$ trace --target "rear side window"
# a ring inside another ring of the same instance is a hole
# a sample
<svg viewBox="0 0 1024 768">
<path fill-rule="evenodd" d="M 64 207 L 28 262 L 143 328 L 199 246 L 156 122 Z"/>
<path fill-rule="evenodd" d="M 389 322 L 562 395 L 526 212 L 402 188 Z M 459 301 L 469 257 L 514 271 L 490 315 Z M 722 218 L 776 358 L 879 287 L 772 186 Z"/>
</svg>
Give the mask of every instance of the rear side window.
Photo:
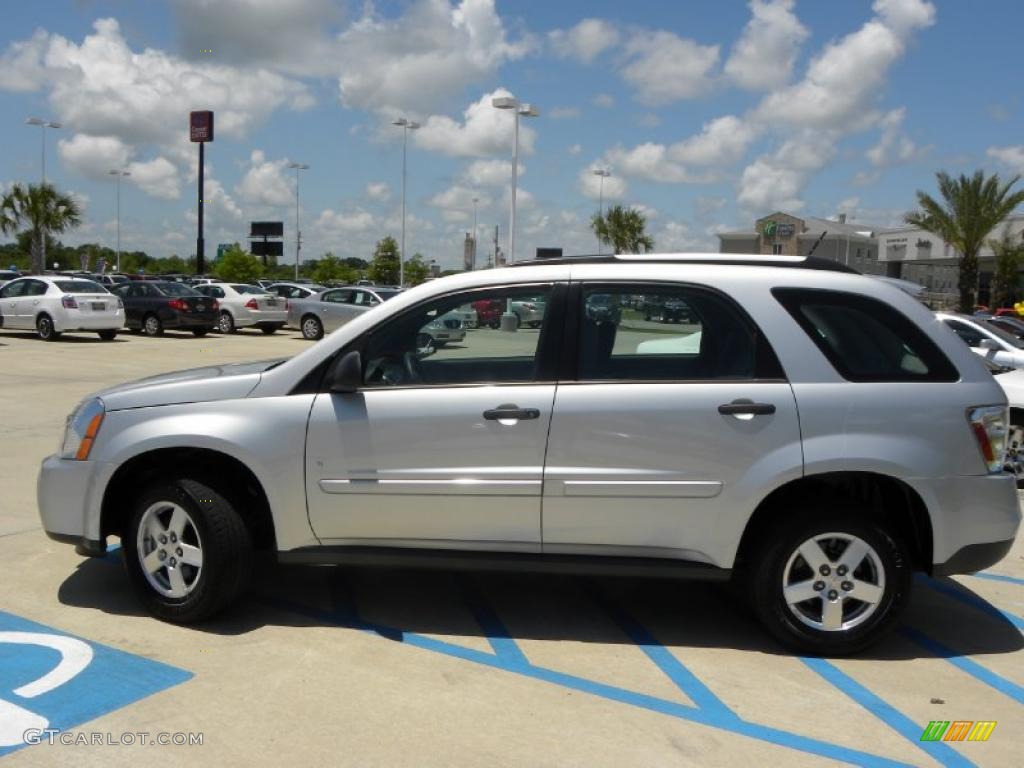
<svg viewBox="0 0 1024 768">
<path fill-rule="evenodd" d="M 777 288 L 772 291 L 777 300 L 784 306 L 833 366 L 845 379 L 855 382 L 953 382 L 959 379 L 959 373 L 934 342 L 908 318 L 886 303 L 863 295 L 832 291 L 805 289 Z"/>
<path fill-rule="evenodd" d="M 63 280 L 54 282 L 63 293 L 78 294 L 107 293 L 107 290 L 97 283 L 92 281 L 80 280 Z"/>
</svg>

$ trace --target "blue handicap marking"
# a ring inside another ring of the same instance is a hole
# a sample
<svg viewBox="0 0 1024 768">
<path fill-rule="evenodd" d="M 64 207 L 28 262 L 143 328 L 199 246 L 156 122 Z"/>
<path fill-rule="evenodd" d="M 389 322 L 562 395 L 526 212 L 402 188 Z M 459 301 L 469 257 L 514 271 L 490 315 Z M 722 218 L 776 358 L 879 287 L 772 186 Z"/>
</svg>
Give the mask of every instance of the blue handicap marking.
<svg viewBox="0 0 1024 768">
<path fill-rule="evenodd" d="M 25 731 L 38 733 L 47 729 L 67 730 L 190 679 L 190 672 L 67 634 L 61 631 L 0 611 L 0 757 L 25 745 Z"/>
</svg>

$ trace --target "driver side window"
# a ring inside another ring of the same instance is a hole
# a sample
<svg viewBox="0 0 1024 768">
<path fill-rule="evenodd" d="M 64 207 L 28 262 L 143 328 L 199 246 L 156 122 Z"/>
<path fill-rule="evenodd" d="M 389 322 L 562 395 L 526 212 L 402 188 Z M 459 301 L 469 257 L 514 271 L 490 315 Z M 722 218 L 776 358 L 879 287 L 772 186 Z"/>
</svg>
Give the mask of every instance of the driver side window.
<svg viewBox="0 0 1024 768">
<path fill-rule="evenodd" d="M 461 293 L 433 300 L 410 310 L 382 325 L 369 336 L 364 355 L 364 385 L 369 388 L 516 383 L 528 383 L 536 380 L 541 340 L 546 334 L 552 291 L 550 284 Z M 467 304 L 480 301 L 491 302 L 504 308 L 502 314 L 509 315 L 503 326 L 467 328 L 466 312 L 458 310 Z M 529 311 L 529 320 L 522 314 Z"/>
</svg>

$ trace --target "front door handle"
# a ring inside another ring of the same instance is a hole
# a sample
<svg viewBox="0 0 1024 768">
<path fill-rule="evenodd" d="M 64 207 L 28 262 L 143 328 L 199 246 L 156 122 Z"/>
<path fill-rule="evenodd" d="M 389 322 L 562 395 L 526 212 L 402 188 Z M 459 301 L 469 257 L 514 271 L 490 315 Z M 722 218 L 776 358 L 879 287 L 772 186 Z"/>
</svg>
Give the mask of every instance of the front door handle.
<svg viewBox="0 0 1024 768">
<path fill-rule="evenodd" d="M 540 410 L 533 408 L 520 408 L 516 405 L 512 404 L 503 404 L 494 409 L 490 409 L 483 412 L 484 419 L 501 421 L 512 420 L 529 420 L 538 419 L 540 415 Z"/>
<path fill-rule="evenodd" d="M 776 413 L 776 405 L 768 403 L 757 403 L 747 399 L 738 399 L 729 403 L 718 406 L 718 412 L 723 415 L 770 415 Z"/>
</svg>

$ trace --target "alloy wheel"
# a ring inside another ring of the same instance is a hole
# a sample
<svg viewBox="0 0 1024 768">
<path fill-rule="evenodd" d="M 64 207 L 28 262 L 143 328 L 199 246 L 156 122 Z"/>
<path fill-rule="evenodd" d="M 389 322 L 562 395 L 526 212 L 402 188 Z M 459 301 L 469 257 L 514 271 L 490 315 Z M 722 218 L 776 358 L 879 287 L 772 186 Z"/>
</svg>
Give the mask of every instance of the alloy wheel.
<svg viewBox="0 0 1024 768">
<path fill-rule="evenodd" d="M 818 630 L 835 632 L 849 630 L 867 621 L 877 611 L 885 592 L 885 573 L 880 556 L 868 543 L 855 535 L 839 532 L 829 532 L 816 535 L 805 541 L 790 555 L 782 574 L 782 595 L 789 610 L 801 623 Z"/>
<path fill-rule="evenodd" d="M 183 598 L 189 595 L 198 583 L 203 568 L 203 553 L 202 542 L 194 521 L 186 510 L 176 502 L 162 501 L 150 505 L 143 514 L 138 527 L 136 549 L 142 571 L 149 585 L 162 596 L 173 598 Z"/>
</svg>

